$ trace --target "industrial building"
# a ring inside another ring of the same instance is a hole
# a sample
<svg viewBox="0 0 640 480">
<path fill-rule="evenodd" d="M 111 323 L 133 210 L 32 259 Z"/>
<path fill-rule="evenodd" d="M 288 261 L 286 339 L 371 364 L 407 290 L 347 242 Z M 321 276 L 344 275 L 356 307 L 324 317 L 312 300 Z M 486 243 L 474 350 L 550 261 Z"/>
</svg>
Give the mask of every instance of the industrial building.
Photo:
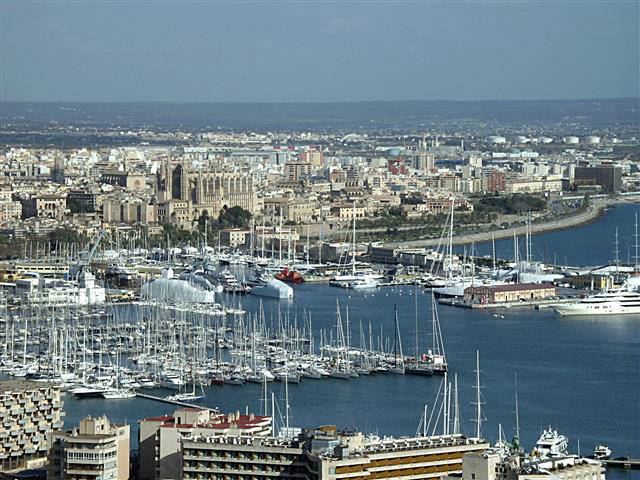
<svg viewBox="0 0 640 480">
<path fill-rule="evenodd" d="M 464 291 L 464 297 L 465 303 L 470 304 L 480 303 L 481 304 L 487 304 L 537 300 L 554 297 L 556 294 L 555 286 L 548 284 L 523 283 L 512 284 L 485 286 L 473 286 L 467 287 Z"/>
<path fill-rule="evenodd" d="M 129 425 L 116 425 L 111 423 L 105 415 L 99 418 L 88 417 L 80 421 L 79 426 L 68 432 L 62 431 L 53 432 L 51 436 L 51 445 L 47 475 L 48 480 L 79 480 L 92 479 L 109 480 L 113 479 L 122 480 L 129 480 L 129 464 L 130 430 Z"/>
</svg>

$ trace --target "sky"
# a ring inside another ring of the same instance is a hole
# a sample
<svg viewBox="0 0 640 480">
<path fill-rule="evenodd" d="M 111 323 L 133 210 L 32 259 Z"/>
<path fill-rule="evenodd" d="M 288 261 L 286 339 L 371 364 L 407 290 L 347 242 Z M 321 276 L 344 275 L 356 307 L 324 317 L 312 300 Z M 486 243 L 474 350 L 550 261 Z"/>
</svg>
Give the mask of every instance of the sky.
<svg viewBox="0 0 640 480">
<path fill-rule="evenodd" d="M 304 102 L 380 100 L 462 100 L 626 97 L 639 95 L 639 2 L 599 1 L 384 1 L 215 2 L 211 1 L 58 1 L 0 0 L 0 101 L 53 101 Z"/>
</svg>

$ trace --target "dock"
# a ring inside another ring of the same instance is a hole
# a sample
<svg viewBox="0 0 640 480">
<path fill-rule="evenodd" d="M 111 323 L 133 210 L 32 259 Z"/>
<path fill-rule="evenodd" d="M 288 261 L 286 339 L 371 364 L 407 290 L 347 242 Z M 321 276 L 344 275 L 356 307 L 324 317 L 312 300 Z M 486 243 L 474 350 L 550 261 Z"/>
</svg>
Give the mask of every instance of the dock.
<svg viewBox="0 0 640 480">
<path fill-rule="evenodd" d="M 192 403 L 177 401 L 151 395 L 136 392 L 136 397 L 145 399 L 152 400 L 164 403 L 171 404 L 183 407 L 204 409 L 208 410 L 217 411 L 217 409 L 209 407 L 199 405 Z"/>
<path fill-rule="evenodd" d="M 439 304 L 472 309 L 488 309 L 513 308 L 532 307 L 536 309 L 551 308 L 556 305 L 575 302 L 575 298 L 563 299 L 549 299 L 526 301 L 507 302 L 495 303 L 468 303 L 460 298 L 441 298 L 437 300 Z"/>
<path fill-rule="evenodd" d="M 624 469 L 631 470 L 631 469 L 636 470 L 640 469 L 640 458 L 636 459 L 627 458 L 627 459 L 618 458 L 616 459 L 605 459 L 599 460 L 608 468 L 620 468 Z"/>
</svg>

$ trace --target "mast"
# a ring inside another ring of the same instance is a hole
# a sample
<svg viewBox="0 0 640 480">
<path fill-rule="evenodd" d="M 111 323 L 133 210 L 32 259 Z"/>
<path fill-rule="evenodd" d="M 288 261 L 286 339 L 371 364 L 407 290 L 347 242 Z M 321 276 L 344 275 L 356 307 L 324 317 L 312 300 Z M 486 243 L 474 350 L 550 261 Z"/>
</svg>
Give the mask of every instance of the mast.
<svg viewBox="0 0 640 480">
<path fill-rule="evenodd" d="M 352 212 L 353 220 L 353 239 L 352 262 L 352 275 L 356 276 L 355 275 L 356 271 L 356 216 L 355 201 L 354 199 Z"/>
<path fill-rule="evenodd" d="M 447 372 L 445 372 L 443 381 L 444 385 L 443 398 L 443 409 L 444 413 L 443 418 L 443 435 L 448 435 L 449 425 L 449 405 L 448 396 L 449 398 L 448 389 L 448 379 Z"/>
<path fill-rule="evenodd" d="M 480 379 L 480 371 L 479 350 L 477 350 L 476 353 L 476 402 L 474 402 L 476 406 L 476 420 L 475 418 L 476 426 L 476 438 L 481 438 L 482 413 L 482 409 Z"/>
<path fill-rule="evenodd" d="M 452 246 L 453 232 L 454 210 L 454 204 L 455 200 L 452 196 L 451 205 L 451 216 L 449 236 L 449 268 L 447 274 L 448 280 L 451 280 L 453 276 L 453 250 Z"/>
<path fill-rule="evenodd" d="M 417 298 L 418 294 L 417 283 L 415 283 L 414 297 L 415 315 L 415 364 L 417 369 L 419 358 L 419 353 L 418 332 L 418 302 Z"/>
<path fill-rule="evenodd" d="M 460 430 L 460 412 L 458 392 L 457 373 L 454 373 L 454 410 L 453 431 L 453 435 L 457 435 L 461 433 Z"/>
<path fill-rule="evenodd" d="M 495 241 L 495 233 L 492 233 L 492 250 L 493 266 L 494 272 L 497 272 L 496 258 Z"/>
<path fill-rule="evenodd" d="M 616 227 L 615 232 L 615 243 L 614 241 L 615 248 L 614 252 L 615 256 L 615 260 L 616 270 L 617 272 L 619 265 L 619 246 L 618 231 L 618 227 Z"/>
<path fill-rule="evenodd" d="M 640 245 L 639 245 L 638 222 L 638 214 L 636 211 L 635 216 L 635 230 L 634 234 L 635 242 L 635 254 L 634 258 L 635 262 L 635 271 L 636 273 L 640 272 L 640 260 L 639 251 Z"/>
<path fill-rule="evenodd" d="M 514 372 L 514 382 L 515 404 L 515 435 L 513 440 L 513 444 L 516 449 L 519 449 L 520 430 L 519 423 L 519 408 L 518 401 L 517 378 L 517 374 L 518 373 Z"/>
</svg>

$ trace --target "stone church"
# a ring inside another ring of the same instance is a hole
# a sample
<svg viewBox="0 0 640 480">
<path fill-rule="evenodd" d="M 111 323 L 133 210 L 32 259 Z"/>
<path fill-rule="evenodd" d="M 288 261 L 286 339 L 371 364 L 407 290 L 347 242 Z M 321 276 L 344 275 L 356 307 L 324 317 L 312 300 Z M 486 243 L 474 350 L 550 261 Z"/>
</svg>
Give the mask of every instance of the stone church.
<svg viewBox="0 0 640 480">
<path fill-rule="evenodd" d="M 244 172 L 230 172 L 217 168 L 213 170 L 191 169 L 185 160 L 176 164 L 166 160 L 157 174 L 156 196 L 157 200 L 157 221 L 161 223 L 171 223 L 189 229 L 205 213 L 211 218 L 217 218 L 223 209 L 238 206 L 254 214 L 257 202 L 251 174 Z"/>
</svg>

